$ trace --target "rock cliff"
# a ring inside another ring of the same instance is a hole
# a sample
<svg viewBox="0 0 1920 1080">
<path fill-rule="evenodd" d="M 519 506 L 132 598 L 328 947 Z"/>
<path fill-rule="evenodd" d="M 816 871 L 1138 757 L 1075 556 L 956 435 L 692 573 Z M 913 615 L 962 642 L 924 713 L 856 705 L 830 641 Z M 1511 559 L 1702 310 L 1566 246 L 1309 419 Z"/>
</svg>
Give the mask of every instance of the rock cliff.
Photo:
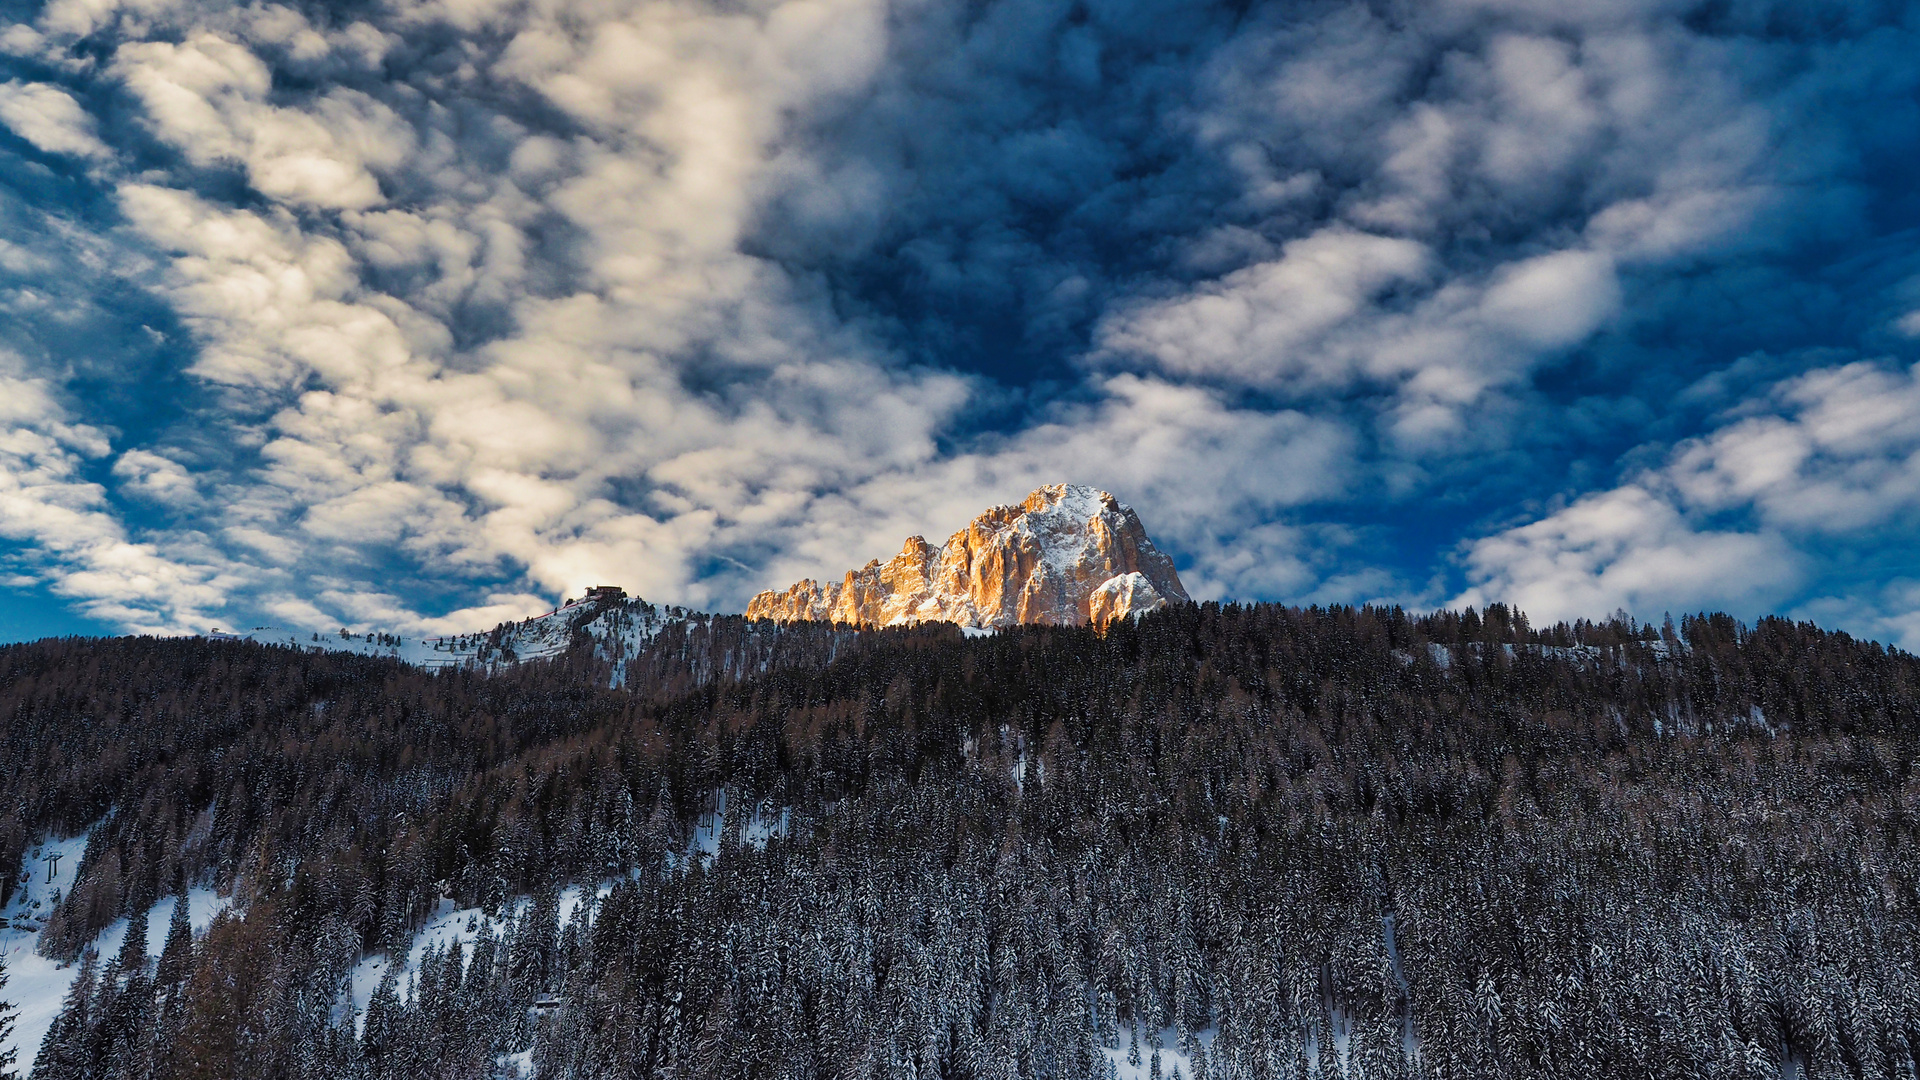
<svg viewBox="0 0 1920 1080">
<path fill-rule="evenodd" d="M 875 560 L 832 584 L 805 579 L 782 591 L 765 591 L 752 599 L 747 616 L 782 621 L 815 620 L 879 627 L 936 620 L 989 629 L 1027 623 L 1064 625 L 1099 624 L 1188 600 L 1169 557 L 1155 549 L 1134 511 L 1106 492 L 1083 486 L 1053 485 L 1035 491 L 1020 504 L 989 509 L 937 548 L 920 536 L 910 537 L 900 553 L 884 563 Z"/>
</svg>

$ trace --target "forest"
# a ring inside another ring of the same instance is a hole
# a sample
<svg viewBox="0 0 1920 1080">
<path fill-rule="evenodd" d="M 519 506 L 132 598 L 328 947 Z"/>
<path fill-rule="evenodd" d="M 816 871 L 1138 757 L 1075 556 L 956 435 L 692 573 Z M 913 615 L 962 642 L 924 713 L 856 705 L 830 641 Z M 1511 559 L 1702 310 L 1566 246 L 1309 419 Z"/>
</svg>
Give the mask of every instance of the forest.
<svg viewBox="0 0 1920 1080">
<path fill-rule="evenodd" d="M 1181 605 L 1103 629 L 1027 627 L 971 639 L 946 624 L 883 631 L 726 618 L 667 626 L 617 672 L 589 646 L 488 673 L 210 639 L 58 639 L 0 648 L 0 866 L 15 866 L 41 838 L 88 833 L 82 865 L 39 940 L 80 972 L 30 1070 L 35 1080 L 186 1078 L 603 1078 L 1308 1078 L 1920 1078 L 1920 659 L 1806 623 L 1699 615 L 1656 626 L 1626 618 L 1538 628 L 1507 607 L 1416 615 L 1392 608 Z M 350 986 L 370 957 L 401 958 L 436 913 L 469 909 L 474 933 L 387 967 L 362 1006 Z M 208 927 L 142 925 L 157 899 L 209 887 L 232 901 Z M 131 917 L 126 946 L 109 956 L 91 947 L 102 928 Z"/>
</svg>

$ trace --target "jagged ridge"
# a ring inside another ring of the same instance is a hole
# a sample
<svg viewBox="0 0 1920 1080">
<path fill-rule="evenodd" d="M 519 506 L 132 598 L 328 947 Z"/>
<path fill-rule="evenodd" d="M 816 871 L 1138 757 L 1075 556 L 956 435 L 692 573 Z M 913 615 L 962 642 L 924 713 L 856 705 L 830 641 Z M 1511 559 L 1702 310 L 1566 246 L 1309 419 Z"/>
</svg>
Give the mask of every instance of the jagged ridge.
<svg viewBox="0 0 1920 1080">
<path fill-rule="evenodd" d="M 1028 623 L 1063 625 L 1103 624 L 1178 602 L 1190 602 L 1170 558 L 1153 546 L 1135 512 L 1106 492 L 1084 486 L 1057 484 L 1035 490 L 1020 504 L 989 509 L 936 549 L 920 536 L 909 537 L 900 553 L 884 564 L 876 560 L 827 586 L 807 578 L 782 591 L 761 592 L 748 604 L 747 617 L 783 621 L 828 621 L 880 627 L 941 620 L 986 630 Z"/>
</svg>

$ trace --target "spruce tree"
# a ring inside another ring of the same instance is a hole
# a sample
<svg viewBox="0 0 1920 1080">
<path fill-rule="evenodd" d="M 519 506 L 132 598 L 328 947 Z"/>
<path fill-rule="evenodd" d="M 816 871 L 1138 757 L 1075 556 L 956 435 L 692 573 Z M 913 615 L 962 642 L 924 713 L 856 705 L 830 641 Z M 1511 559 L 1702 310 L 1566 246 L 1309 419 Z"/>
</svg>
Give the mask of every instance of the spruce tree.
<svg viewBox="0 0 1920 1080">
<path fill-rule="evenodd" d="M 15 1003 L 0 999 L 0 1047 L 5 1047 L 0 1053 L 0 1080 L 18 1080 L 18 1074 L 15 1068 L 18 1052 L 12 1044 L 13 1034 L 17 1016 Z M 0 993 L 4 993 L 9 981 L 9 977 L 3 954 L 0 954 Z"/>
<path fill-rule="evenodd" d="M 176 896 L 158 963 L 155 977 L 158 984 L 164 987 L 176 986 L 187 978 L 191 970 L 193 939 L 190 918 L 189 894 L 183 888 Z"/>
<path fill-rule="evenodd" d="M 148 942 L 148 911 L 144 904 L 137 904 L 129 919 L 129 923 L 116 963 L 122 973 L 128 975 L 140 975 L 145 973 L 148 960 L 147 950 Z"/>
<path fill-rule="evenodd" d="M 363 1054 L 372 1063 L 376 1077 L 390 1075 L 382 1067 L 399 1034 L 403 1007 L 398 994 L 398 964 L 389 962 L 370 998 L 365 1012 L 360 1041 Z"/>
<path fill-rule="evenodd" d="M 95 1026 L 93 1005 L 97 992 L 97 953 L 90 947 L 82 954 L 79 970 L 37 1054 L 30 1073 L 34 1080 L 89 1080 L 93 1065 L 91 1047 Z"/>
</svg>

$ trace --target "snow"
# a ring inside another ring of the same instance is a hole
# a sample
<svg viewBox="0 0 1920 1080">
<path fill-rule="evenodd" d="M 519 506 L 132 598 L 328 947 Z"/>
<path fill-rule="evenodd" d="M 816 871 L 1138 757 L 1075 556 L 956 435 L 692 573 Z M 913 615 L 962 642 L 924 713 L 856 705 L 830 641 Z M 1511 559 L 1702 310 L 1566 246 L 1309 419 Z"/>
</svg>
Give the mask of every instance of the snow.
<svg viewBox="0 0 1920 1080">
<path fill-rule="evenodd" d="M 1095 488 L 1077 485 L 1058 485 L 1040 490 L 1054 496 L 1053 502 L 1044 508 L 1027 512 L 1013 521 L 1011 527 L 1033 537 L 1037 544 L 1046 576 L 1070 579 L 1078 575 L 1081 567 L 1094 561 L 1099 545 L 1091 524 L 1094 520 L 1111 513 L 1104 503 L 1111 497 Z M 1108 525 L 1110 530 L 1123 525 L 1116 513 Z"/>
<path fill-rule="evenodd" d="M 780 808 L 777 817 L 769 814 L 765 806 L 756 806 L 755 810 L 743 827 L 743 842 L 762 850 L 773 837 L 789 835 L 791 809 L 786 807 Z"/>
<path fill-rule="evenodd" d="M 1154 1051 L 1151 1047 L 1153 1033 L 1137 1030 L 1121 1032 L 1118 1048 L 1102 1048 L 1112 1062 L 1117 1080 L 1149 1080 Z M 1190 1078 L 1195 1075 L 1191 1058 L 1179 1048 L 1178 1033 L 1169 1028 L 1156 1033 L 1162 1048 L 1156 1052 L 1160 1055 L 1160 1075 L 1163 1079 Z M 1135 1066 L 1128 1062 L 1130 1038 L 1139 1038 L 1141 1065 Z M 1195 1033 L 1202 1046 L 1210 1049 L 1215 1033 L 1214 1028 Z"/>
<path fill-rule="evenodd" d="M 213 889 L 200 887 L 188 889 L 188 921 L 195 934 L 203 933 L 219 913 L 231 905 L 231 898 L 219 895 Z M 176 896 L 169 896 L 154 904 L 148 911 L 147 955 L 156 960 L 164 947 L 165 937 L 177 900 Z M 95 947 L 103 959 L 118 955 L 130 924 L 124 917 L 104 928 L 95 939 Z"/>
<path fill-rule="evenodd" d="M 1166 606 L 1166 602 L 1144 574 L 1135 571 L 1110 578 L 1095 588 L 1090 597 L 1091 610 L 1107 612 L 1109 619 L 1123 612 L 1136 621 L 1147 613 Z"/>
<path fill-rule="evenodd" d="M 437 639 L 414 639 L 375 632 L 359 633 L 321 633 L 276 627 L 261 626 L 237 630 L 212 629 L 206 636 L 216 640 L 241 640 L 319 652 L 339 652 L 398 659 L 424 667 L 457 666 L 462 660 L 471 658 L 472 645 L 458 653 L 447 651 L 447 646 L 435 644 Z M 458 639 L 463 642 L 485 640 L 485 634 Z"/>
<path fill-rule="evenodd" d="M 4 955 L 9 983 L 0 996 L 18 1006 L 11 1044 L 22 1067 L 30 1065 L 78 973 L 78 965 L 58 963 L 37 953 L 44 920 L 55 905 L 55 895 L 72 886 L 86 847 L 87 832 L 70 837 L 50 838 L 29 846 L 23 856 L 20 874 L 27 879 L 0 915 L 0 955 Z M 230 901 L 208 889 L 189 890 L 189 919 L 195 931 L 203 931 Z M 177 898 L 170 895 L 148 909 L 148 956 L 158 958 Z M 92 944 L 103 959 L 117 955 L 130 923 L 123 918 L 103 929 Z M 45 856 L 56 853 L 62 856 L 50 882 Z"/>
<path fill-rule="evenodd" d="M 1657 638 L 1643 643 L 1659 662 L 1667 662 L 1676 661 L 1692 652 L 1691 647 L 1683 640 L 1669 641 Z"/>
<path fill-rule="evenodd" d="M 72 884 L 86 846 L 86 832 L 75 836 L 48 840 L 29 847 L 23 856 L 21 874 L 28 878 L 5 909 L 5 924 L 0 929 L 0 955 L 4 955 L 9 980 L 3 996 L 18 1007 L 11 1044 L 21 1065 L 30 1065 L 63 1002 L 67 990 L 78 973 L 76 966 L 55 963 L 36 952 L 43 920 L 54 909 L 54 895 Z M 62 856 L 51 882 L 44 857 L 53 852 Z"/>
<path fill-rule="evenodd" d="M 667 854 L 667 866 L 689 867 L 696 858 L 707 863 L 718 855 L 721 839 L 727 828 L 727 792 L 717 788 L 709 797 L 713 808 L 701 817 L 695 828 L 685 855 Z M 742 842 L 756 848 L 763 848 L 775 836 L 785 836 L 789 832 L 791 809 L 784 807 L 775 812 L 765 803 L 755 805 L 742 826 Z"/>
<path fill-rule="evenodd" d="M 718 854 L 720 838 L 724 830 L 725 816 L 725 795 L 722 791 L 717 797 L 716 809 L 709 811 L 695 828 L 687 854 L 689 861 L 695 857 L 710 859 Z"/>
<path fill-rule="evenodd" d="M 450 898 L 442 897 L 420 929 L 415 933 L 403 959 L 403 965 L 396 977 L 398 992 L 403 1000 L 411 994 L 412 980 L 429 950 L 444 951 L 455 943 L 467 948 L 479 936 L 482 925 L 491 925 L 496 940 L 504 937 L 510 919 L 519 916 L 531 902 L 531 897 L 521 896 L 508 903 L 501 916 L 490 919 L 481 908 L 457 908 Z M 362 1028 L 366 1007 L 393 958 L 385 953 L 374 953 L 363 957 L 352 970 L 349 981 L 356 1035 Z M 565 927 L 586 897 L 586 886 L 571 885 L 561 890 L 558 907 L 560 925 Z M 612 889 L 612 881 L 605 881 L 594 886 L 596 897 L 605 897 Z"/>
<path fill-rule="evenodd" d="M 502 918 L 489 920 L 480 908 L 455 908 L 452 899 L 442 898 L 414 937 L 404 957 L 398 983 L 403 999 L 408 991 L 407 977 L 417 971 L 421 961 L 430 948 L 443 949 L 455 941 L 467 946 L 478 936 L 482 922 L 490 922 L 496 935 L 503 933 L 506 921 Z M 365 1007 L 393 959 L 387 954 L 377 953 L 363 957 L 355 966 L 348 981 L 357 1034 L 364 1019 Z"/>
<path fill-rule="evenodd" d="M 1595 661 L 1604 653 L 1600 647 L 1592 645 L 1575 645 L 1573 646 L 1541 646 L 1539 650 L 1542 655 L 1549 658 L 1579 661 Z"/>
<path fill-rule="evenodd" d="M 714 617 L 674 607 L 659 607 L 638 600 L 616 601 L 576 601 L 541 615 L 510 625 L 498 643 L 512 654 L 511 661 L 489 647 L 492 631 L 433 638 L 416 638 L 377 631 L 354 632 L 343 629 L 325 633 L 266 626 L 235 630 L 212 629 L 206 636 L 216 640 L 241 640 L 319 652 L 340 652 L 395 659 L 429 669 L 466 667 L 491 668 L 511 663 L 556 657 L 569 648 L 576 628 L 586 631 L 595 643 L 596 656 L 613 664 L 612 687 L 625 685 L 625 662 L 668 625 Z"/>
</svg>

